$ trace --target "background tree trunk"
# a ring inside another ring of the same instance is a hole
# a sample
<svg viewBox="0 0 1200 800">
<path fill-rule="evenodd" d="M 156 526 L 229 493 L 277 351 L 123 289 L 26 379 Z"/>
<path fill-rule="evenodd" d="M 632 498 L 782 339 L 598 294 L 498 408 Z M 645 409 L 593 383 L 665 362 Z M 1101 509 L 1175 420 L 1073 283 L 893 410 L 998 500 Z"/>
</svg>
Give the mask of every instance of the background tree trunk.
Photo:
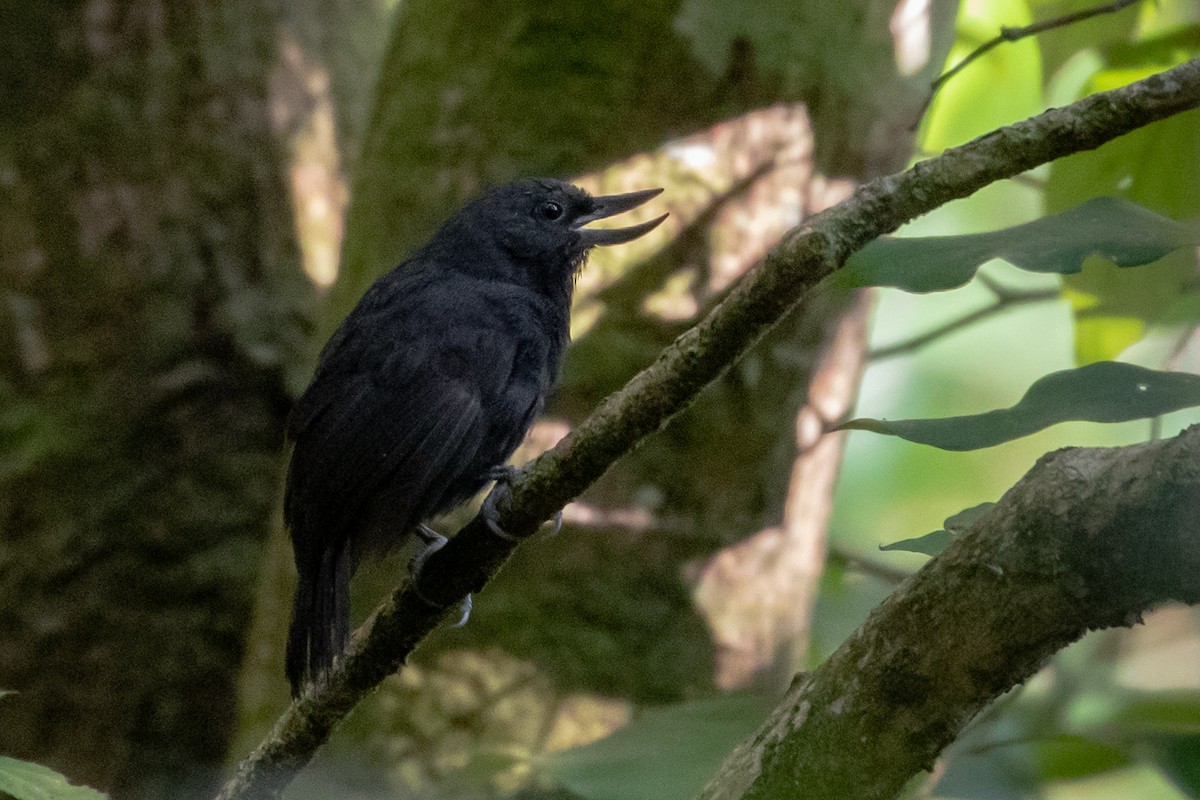
<svg viewBox="0 0 1200 800">
<path fill-rule="evenodd" d="M 3 702 L 0 751 L 49 764 L 119 797 L 160 797 L 207 791 L 225 753 L 234 712 L 233 691 L 263 536 L 276 503 L 282 419 L 288 405 L 282 382 L 284 365 L 302 351 L 309 294 L 297 261 L 280 155 L 269 124 L 269 84 L 280 17 L 278 4 L 256 0 L 212 2 L 68 1 L 11 4 L 0 38 L 4 53 L 0 204 L 0 329 L 4 338 L 0 368 L 0 576 L 0 686 L 20 693 Z"/>
</svg>

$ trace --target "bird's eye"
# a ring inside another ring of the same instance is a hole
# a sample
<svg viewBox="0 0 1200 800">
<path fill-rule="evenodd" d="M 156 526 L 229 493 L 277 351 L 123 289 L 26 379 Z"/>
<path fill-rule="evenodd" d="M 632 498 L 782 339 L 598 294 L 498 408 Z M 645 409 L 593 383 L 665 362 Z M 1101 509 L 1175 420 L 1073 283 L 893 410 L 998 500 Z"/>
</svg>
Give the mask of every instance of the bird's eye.
<svg viewBox="0 0 1200 800">
<path fill-rule="evenodd" d="M 547 220 L 556 220 L 563 216 L 564 210 L 560 204 L 552 201 L 548 201 L 541 204 L 538 208 L 538 214 L 543 218 Z"/>
</svg>

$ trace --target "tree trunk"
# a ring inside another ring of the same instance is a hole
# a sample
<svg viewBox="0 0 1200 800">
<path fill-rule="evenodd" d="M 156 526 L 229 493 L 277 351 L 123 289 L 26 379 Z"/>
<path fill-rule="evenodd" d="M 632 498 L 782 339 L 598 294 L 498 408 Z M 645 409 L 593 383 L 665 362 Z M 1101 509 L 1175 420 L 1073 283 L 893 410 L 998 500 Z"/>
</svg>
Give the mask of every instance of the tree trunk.
<svg viewBox="0 0 1200 800">
<path fill-rule="evenodd" d="M 49 764 L 119 797 L 165 796 L 207 791 L 225 750 L 234 710 L 233 689 L 264 531 L 276 501 L 282 417 L 288 407 L 280 376 L 300 345 L 309 292 L 297 265 L 281 167 L 267 112 L 279 8 L 258 0 L 223 2 L 68 1 L 12 4 L 0 37 L 4 53 L 0 202 L 2 326 L 0 449 L 0 630 L 0 686 L 20 693 L 3 701 L 0 751 Z"/>
</svg>

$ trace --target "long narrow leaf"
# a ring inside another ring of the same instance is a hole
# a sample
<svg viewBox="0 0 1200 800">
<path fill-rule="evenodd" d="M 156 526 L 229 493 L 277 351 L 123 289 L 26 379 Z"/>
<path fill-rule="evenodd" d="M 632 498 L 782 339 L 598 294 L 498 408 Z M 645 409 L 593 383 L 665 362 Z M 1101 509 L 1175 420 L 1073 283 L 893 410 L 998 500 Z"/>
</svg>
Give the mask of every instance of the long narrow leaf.
<svg viewBox="0 0 1200 800">
<path fill-rule="evenodd" d="M 1121 362 L 1099 362 L 1081 367 L 1052 373 L 1035 382 L 1015 406 L 981 414 L 937 419 L 885 420 L 858 418 L 844 423 L 840 428 L 873 431 L 948 450 L 962 451 L 985 448 L 1025 436 L 1060 422 L 1075 420 L 1112 423 L 1154 417 L 1184 408 L 1200 405 L 1200 375 L 1157 371 Z"/>
<path fill-rule="evenodd" d="M 847 286 L 888 286 L 919 293 L 949 290 L 968 283 L 982 264 L 992 259 L 1001 259 L 1031 272 L 1069 274 L 1080 272 L 1085 259 L 1096 254 L 1122 267 L 1135 267 L 1151 263 L 1181 247 L 1200 244 L 1200 225 L 1176 221 L 1119 198 L 1096 198 L 1061 213 L 1021 225 L 988 233 L 952 236 L 903 238 L 881 237 L 854 255 L 838 274 L 837 282 Z"/>
<path fill-rule="evenodd" d="M 939 554 L 954 541 L 955 537 L 966 530 L 995 506 L 994 502 L 986 502 L 959 512 L 945 520 L 944 528 L 918 537 L 901 540 L 880 546 L 881 551 L 903 551 L 935 556 Z"/>
</svg>

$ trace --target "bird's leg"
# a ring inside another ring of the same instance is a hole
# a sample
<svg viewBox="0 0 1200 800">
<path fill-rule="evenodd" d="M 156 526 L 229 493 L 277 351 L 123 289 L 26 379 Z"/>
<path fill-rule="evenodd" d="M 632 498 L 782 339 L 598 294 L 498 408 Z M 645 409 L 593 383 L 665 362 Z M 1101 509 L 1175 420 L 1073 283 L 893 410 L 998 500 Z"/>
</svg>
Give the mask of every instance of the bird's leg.
<svg viewBox="0 0 1200 800">
<path fill-rule="evenodd" d="M 431 555 L 445 546 L 448 541 L 446 537 L 421 522 L 416 528 L 414 532 L 425 545 L 411 559 L 409 567 L 413 590 L 424 602 L 436 608 L 441 605 L 421 593 L 419 577 L 425 563 Z M 469 619 L 473 604 L 472 596 L 468 594 L 460 603 L 461 617 L 452 627 L 463 627 Z"/>
<path fill-rule="evenodd" d="M 426 557 L 442 547 L 447 543 L 448 538 L 421 522 L 414 531 L 419 538 L 426 543 L 427 548 L 423 555 Z M 415 558 L 413 567 L 417 567 Z"/>
<path fill-rule="evenodd" d="M 501 539 L 517 542 L 525 538 L 505 531 L 498 523 L 496 507 L 496 494 L 494 489 L 486 497 L 480 509 L 480 513 L 490 531 Z M 521 470 L 508 464 L 501 464 L 488 470 L 485 474 L 487 478 L 507 487 Z M 560 532 L 562 525 L 562 510 L 555 513 L 553 524 L 553 529 L 548 536 L 554 537 Z"/>
</svg>

